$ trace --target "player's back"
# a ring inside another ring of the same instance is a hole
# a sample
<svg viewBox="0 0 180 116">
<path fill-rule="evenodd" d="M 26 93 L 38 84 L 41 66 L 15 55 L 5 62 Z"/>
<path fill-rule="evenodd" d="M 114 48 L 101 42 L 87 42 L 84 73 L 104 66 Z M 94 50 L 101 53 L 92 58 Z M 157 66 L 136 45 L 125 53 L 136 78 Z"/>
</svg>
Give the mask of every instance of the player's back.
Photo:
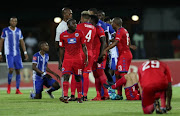
<svg viewBox="0 0 180 116">
<path fill-rule="evenodd" d="M 82 43 L 85 43 L 84 35 L 83 35 L 82 31 L 75 29 L 77 30 L 73 33 L 69 33 L 68 31 L 63 32 L 60 36 L 61 40 L 60 38 L 60 42 L 59 46 L 61 47 L 64 47 L 65 49 L 64 59 L 74 60 L 78 60 L 82 59 L 81 53 L 82 47 Z"/>
<path fill-rule="evenodd" d="M 117 45 L 119 53 L 119 55 L 127 52 L 130 52 L 129 46 L 130 40 L 129 34 L 127 30 L 125 28 L 121 27 L 121 28 L 117 30 L 116 34 L 116 38 L 115 39 L 119 40 L 118 44 Z"/>
<path fill-rule="evenodd" d="M 105 34 L 103 28 L 97 25 L 96 28 L 96 33 L 93 43 L 93 53 L 97 54 L 96 55 L 96 58 L 98 58 L 100 50 L 101 43 L 100 40 L 101 37 L 105 37 Z"/>
<path fill-rule="evenodd" d="M 163 83 L 167 83 L 172 80 L 171 79 L 171 78 L 169 69 L 166 64 L 158 60 L 149 60 L 145 62 L 139 67 L 138 72 L 139 76 L 139 80 L 141 84 L 142 87 L 150 85 L 157 85 Z"/>
<path fill-rule="evenodd" d="M 92 25 L 92 24 L 85 22 L 86 23 L 81 23 L 77 25 L 77 29 L 81 30 L 83 33 L 85 37 L 86 41 L 87 50 L 89 51 L 92 50 L 92 47 L 94 39 L 96 33 L 96 29 L 95 26 Z"/>
</svg>

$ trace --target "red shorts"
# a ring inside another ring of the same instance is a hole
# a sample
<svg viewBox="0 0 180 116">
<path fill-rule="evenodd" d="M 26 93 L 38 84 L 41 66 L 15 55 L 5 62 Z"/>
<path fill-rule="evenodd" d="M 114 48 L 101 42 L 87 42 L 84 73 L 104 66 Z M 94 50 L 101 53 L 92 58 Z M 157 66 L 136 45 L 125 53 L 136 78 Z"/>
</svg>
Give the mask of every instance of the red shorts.
<svg viewBox="0 0 180 116">
<path fill-rule="evenodd" d="M 166 90 L 168 85 L 167 83 L 161 82 L 161 83 L 149 85 L 143 87 L 142 90 L 142 106 L 145 107 L 150 105 L 154 103 L 156 98 L 157 100 L 158 98 L 156 94 L 160 92 L 162 92 Z"/>
<path fill-rule="evenodd" d="M 97 61 L 94 61 L 93 63 L 92 70 L 95 71 L 97 69 L 105 69 L 106 66 L 107 54 L 105 58 L 101 64 L 97 63 Z"/>
<path fill-rule="evenodd" d="M 133 86 L 125 88 L 123 89 L 125 89 L 125 93 L 127 100 L 140 100 L 140 95 L 137 90 L 136 91 L 134 84 Z"/>
<path fill-rule="evenodd" d="M 129 69 L 131 62 L 132 58 L 132 54 L 130 53 L 126 53 L 128 54 L 124 54 L 120 55 L 120 58 L 119 56 L 116 68 L 117 69 L 116 74 L 119 73 L 127 73 Z"/>
<path fill-rule="evenodd" d="M 64 59 L 62 66 L 62 73 L 65 74 L 71 74 L 78 75 L 82 75 L 82 71 L 83 67 L 84 64 L 82 60 L 68 60 Z"/>
</svg>

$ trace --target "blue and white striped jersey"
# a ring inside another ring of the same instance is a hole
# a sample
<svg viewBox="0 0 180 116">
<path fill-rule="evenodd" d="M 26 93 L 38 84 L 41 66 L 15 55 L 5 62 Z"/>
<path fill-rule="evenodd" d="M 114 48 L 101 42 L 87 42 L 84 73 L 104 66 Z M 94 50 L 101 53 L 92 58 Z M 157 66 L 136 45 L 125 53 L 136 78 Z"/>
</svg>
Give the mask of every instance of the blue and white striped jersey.
<svg viewBox="0 0 180 116">
<path fill-rule="evenodd" d="M 46 52 L 43 57 L 40 53 L 40 51 L 36 53 L 33 55 L 32 63 L 37 63 L 37 66 L 36 67 L 43 72 L 47 72 L 46 71 L 47 64 L 49 60 L 49 56 Z M 33 74 L 37 74 L 34 70 L 33 73 Z"/>
<path fill-rule="evenodd" d="M 102 27 L 104 30 L 104 32 L 108 32 L 107 31 L 106 23 L 101 20 L 99 20 L 97 24 L 97 25 Z"/>
<path fill-rule="evenodd" d="M 20 50 L 19 43 L 20 43 L 19 41 L 24 38 L 23 37 L 21 30 L 19 28 L 15 27 L 15 30 L 13 30 L 9 27 L 7 27 L 3 29 L 2 33 L 1 38 L 4 39 L 4 45 L 5 55 L 11 55 L 15 56 L 19 54 L 20 54 Z"/>
</svg>

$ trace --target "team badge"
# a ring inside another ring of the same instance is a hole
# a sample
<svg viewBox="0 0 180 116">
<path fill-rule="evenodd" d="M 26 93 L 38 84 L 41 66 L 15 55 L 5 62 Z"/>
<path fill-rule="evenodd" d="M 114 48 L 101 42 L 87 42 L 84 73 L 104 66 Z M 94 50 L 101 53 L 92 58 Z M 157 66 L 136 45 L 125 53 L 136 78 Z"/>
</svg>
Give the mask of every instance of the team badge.
<svg viewBox="0 0 180 116">
<path fill-rule="evenodd" d="M 78 37 L 79 35 L 79 33 L 75 33 L 75 37 Z"/>
</svg>

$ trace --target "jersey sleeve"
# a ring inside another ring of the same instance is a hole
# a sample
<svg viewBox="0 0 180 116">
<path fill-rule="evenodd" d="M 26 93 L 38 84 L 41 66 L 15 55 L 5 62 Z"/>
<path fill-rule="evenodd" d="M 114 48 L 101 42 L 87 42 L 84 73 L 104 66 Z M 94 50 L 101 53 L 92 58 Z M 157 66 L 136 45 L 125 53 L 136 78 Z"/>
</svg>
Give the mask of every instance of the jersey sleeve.
<svg viewBox="0 0 180 116">
<path fill-rule="evenodd" d="M 4 39 L 5 39 L 6 35 L 5 30 L 4 28 L 1 34 L 1 38 Z"/>
<path fill-rule="evenodd" d="M 38 56 L 37 55 L 33 55 L 32 63 L 38 63 Z"/>
<path fill-rule="evenodd" d="M 123 34 L 123 32 L 121 30 L 117 32 L 116 35 L 115 40 L 121 41 Z"/>
<path fill-rule="evenodd" d="M 105 36 L 105 33 L 102 27 L 99 26 L 96 31 L 97 31 L 97 33 L 100 38 Z"/>
<path fill-rule="evenodd" d="M 111 25 L 109 25 L 109 30 L 110 34 L 116 33 L 115 32 L 115 31 Z"/>
<path fill-rule="evenodd" d="M 20 29 L 19 31 L 19 35 L 20 33 L 19 38 L 20 40 L 23 39 L 22 31 Z"/>
<path fill-rule="evenodd" d="M 59 47 L 64 47 L 64 45 L 63 34 L 60 34 L 60 38 L 61 38 L 59 42 Z"/>
<path fill-rule="evenodd" d="M 83 32 L 81 30 L 80 32 L 81 40 L 81 44 L 85 44 L 86 43 L 86 39 Z"/>
<path fill-rule="evenodd" d="M 172 82 L 170 70 L 168 66 L 166 64 L 166 68 L 165 73 L 167 77 L 168 81 L 168 82 Z"/>
</svg>

